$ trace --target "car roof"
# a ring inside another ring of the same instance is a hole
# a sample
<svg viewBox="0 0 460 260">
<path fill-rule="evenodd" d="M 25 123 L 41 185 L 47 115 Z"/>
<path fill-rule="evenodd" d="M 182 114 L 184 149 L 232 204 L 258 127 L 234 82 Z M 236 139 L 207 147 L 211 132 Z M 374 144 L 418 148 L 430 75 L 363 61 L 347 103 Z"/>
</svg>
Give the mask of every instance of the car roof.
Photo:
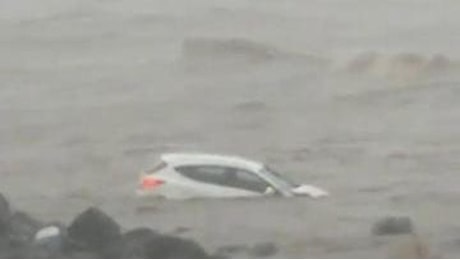
<svg viewBox="0 0 460 260">
<path fill-rule="evenodd" d="M 169 153 L 161 155 L 161 159 L 167 163 L 175 167 L 179 166 L 196 165 L 210 165 L 240 168 L 255 171 L 260 171 L 264 167 L 262 163 L 250 160 L 245 159 L 237 156 L 223 155 L 214 154 L 198 153 Z"/>
</svg>

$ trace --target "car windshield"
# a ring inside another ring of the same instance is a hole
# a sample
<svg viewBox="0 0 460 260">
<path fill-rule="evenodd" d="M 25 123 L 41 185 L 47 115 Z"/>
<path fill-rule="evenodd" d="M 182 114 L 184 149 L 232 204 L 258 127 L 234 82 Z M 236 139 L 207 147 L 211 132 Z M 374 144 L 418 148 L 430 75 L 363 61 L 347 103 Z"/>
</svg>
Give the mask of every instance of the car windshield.
<svg viewBox="0 0 460 260">
<path fill-rule="evenodd" d="M 276 182 L 280 187 L 284 189 L 289 190 L 298 186 L 295 182 L 285 176 L 282 175 L 276 171 L 266 166 L 260 171 L 263 173 L 274 182 Z"/>
</svg>

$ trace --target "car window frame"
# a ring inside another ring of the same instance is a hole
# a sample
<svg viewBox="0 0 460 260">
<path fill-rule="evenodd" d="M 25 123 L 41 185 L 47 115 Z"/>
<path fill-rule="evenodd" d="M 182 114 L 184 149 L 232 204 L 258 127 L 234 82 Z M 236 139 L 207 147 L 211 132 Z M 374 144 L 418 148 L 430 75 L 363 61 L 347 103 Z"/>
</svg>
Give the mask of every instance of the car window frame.
<svg viewBox="0 0 460 260">
<path fill-rule="evenodd" d="M 256 179 L 265 184 L 267 188 L 269 187 L 275 190 L 275 194 L 279 194 L 278 189 L 271 183 L 255 172 L 250 170 L 232 166 L 226 166 L 210 164 L 194 164 L 190 165 L 186 165 L 178 166 L 174 167 L 175 172 L 176 171 L 184 177 L 198 182 L 210 185 L 217 185 L 226 188 L 238 189 L 241 190 L 248 191 L 260 194 L 264 194 L 265 191 L 261 191 L 247 188 L 239 186 L 225 184 L 222 182 L 214 182 L 202 180 L 189 176 L 181 171 L 181 168 L 193 168 L 208 167 L 212 168 L 213 167 L 222 169 L 225 172 L 230 169 L 236 172 L 240 171 L 248 173 L 253 175 Z"/>
</svg>

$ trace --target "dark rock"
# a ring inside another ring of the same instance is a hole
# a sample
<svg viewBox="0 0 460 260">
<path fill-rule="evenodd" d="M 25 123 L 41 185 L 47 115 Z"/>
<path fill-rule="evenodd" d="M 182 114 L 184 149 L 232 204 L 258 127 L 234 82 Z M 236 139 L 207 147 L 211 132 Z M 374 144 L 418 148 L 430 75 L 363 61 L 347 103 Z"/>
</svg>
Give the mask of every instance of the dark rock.
<svg viewBox="0 0 460 260">
<path fill-rule="evenodd" d="M 148 258 L 148 250 L 149 242 L 160 235 L 156 232 L 147 228 L 138 228 L 128 232 L 123 235 L 123 250 L 121 254 L 121 258 Z"/>
<path fill-rule="evenodd" d="M 16 244 L 4 249 L 0 254 L 0 258 L 27 259 L 39 259 L 58 258 L 62 258 L 61 255 L 53 255 L 45 248 L 28 243 L 24 243 L 22 244 Z"/>
<path fill-rule="evenodd" d="M 126 232 L 123 236 L 125 240 L 140 241 L 145 241 L 146 239 L 155 238 L 161 235 L 157 232 L 149 228 L 138 228 L 130 231 Z"/>
<path fill-rule="evenodd" d="M 41 223 L 31 217 L 27 213 L 21 212 L 15 212 L 10 218 L 8 222 L 7 234 L 4 238 L 2 247 L 1 251 L 1 258 L 48 258 L 50 257 L 44 249 L 34 247 L 31 242 L 33 241 L 33 237 L 36 231 L 41 228 Z"/>
<path fill-rule="evenodd" d="M 8 229 L 9 224 L 8 223 L 11 216 L 11 213 L 9 203 L 3 195 L 3 194 L 0 193 L 0 236 L 5 235 Z"/>
<path fill-rule="evenodd" d="M 34 245 L 27 245 L 21 249 L 22 251 L 20 254 L 20 258 L 35 259 L 44 259 L 57 258 L 61 258 L 60 254 L 56 254 L 43 247 L 38 246 Z"/>
<path fill-rule="evenodd" d="M 62 258 L 73 259 L 94 259 L 101 258 L 103 257 L 99 254 L 95 252 L 88 250 L 67 250 L 63 256 Z"/>
<path fill-rule="evenodd" d="M 414 231 L 413 225 L 411 219 L 408 217 L 385 217 L 375 223 L 372 229 L 372 234 L 380 236 L 381 235 L 389 235 L 408 234 L 412 234 Z"/>
<path fill-rule="evenodd" d="M 216 255 L 220 255 L 229 257 L 243 252 L 247 253 L 250 249 L 247 245 L 226 245 L 218 248 L 215 253 Z"/>
<path fill-rule="evenodd" d="M 28 244 L 28 243 L 32 242 L 33 238 L 36 233 L 43 225 L 41 222 L 33 218 L 29 215 L 27 213 L 18 211 L 13 214 L 10 219 L 9 224 L 9 239 L 11 244 L 16 245 Z"/>
<path fill-rule="evenodd" d="M 148 228 L 138 228 L 125 233 L 123 237 L 123 251 L 121 255 L 122 258 L 209 258 L 208 254 L 194 241 L 173 236 L 160 234 Z"/>
<path fill-rule="evenodd" d="M 278 251 L 278 249 L 275 244 L 270 242 L 265 242 L 267 243 L 261 243 L 257 244 L 251 248 L 249 252 L 251 256 L 258 258 L 268 257 L 273 255 L 277 253 Z"/>
<path fill-rule="evenodd" d="M 208 257 L 208 259 L 228 259 L 231 257 L 215 253 L 214 254 L 210 254 Z"/>
<path fill-rule="evenodd" d="M 166 235 L 160 235 L 149 240 L 146 252 L 148 258 L 167 258 L 171 259 L 178 258 L 199 259 L 208 258 L 210 257 L 200 245 L 195 242 L 191 240 L 172 236 Z"/>
<path fill-rule="evenodd" d="M 97 208 L 89 208 L 75 218 L 67 230 L 69 240 L 73 247 L 98 251 L 104 250 L 104 249 L 112 244 L 121 240 L 121 235 L 120 226 L 109 216 Z"/>
<path fill-rule="evenodd" d="M 120 226 L 109 216 L 97 208 L 90 208 L 78 215 L 67 228 L 59 223 L 44 224 L 23 212 L 16 212 L 12 214 L 7 200 L 0 193 L 0 222 L 1 226 L 0 241 L 0 258 L 76 258 L 80 259 L 89 258 L 199 258 L 211 258 L 201 246 L 194 241 L 170 235 L 160 234 L 148 228 L 138 228 L 121 235 Z M 178 233 L 188 231 L 185 229 L 179 229 Z"/>
<path fill-rule="evenodd" d="M 0 258 L 7 258 L 5 254 L 6 249 L 8 246 L 8 240 L 7 235 L 9 227 L 9 221 L 11 214 L 10 207 L 8 202 L 4 196 L 0 192 Z"/>
</svg>

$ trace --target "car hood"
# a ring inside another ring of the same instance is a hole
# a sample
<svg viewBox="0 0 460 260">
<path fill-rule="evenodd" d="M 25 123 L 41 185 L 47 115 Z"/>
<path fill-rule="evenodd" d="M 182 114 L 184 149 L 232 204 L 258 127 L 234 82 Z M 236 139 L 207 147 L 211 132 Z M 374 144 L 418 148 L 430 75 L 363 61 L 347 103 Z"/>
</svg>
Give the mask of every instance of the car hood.
<svg viewBox="0 0 460 260">
<path fill-rule="evenodd" d="M 313 198 L 320 198 L 329 196 L 329 193 L 325 190 L 315 186 L 304 184 L 302 184 L 292 189 L 292 193 L 296 194 L 294 195 L 305 196 L 309 196 Z"/>
</svg>

